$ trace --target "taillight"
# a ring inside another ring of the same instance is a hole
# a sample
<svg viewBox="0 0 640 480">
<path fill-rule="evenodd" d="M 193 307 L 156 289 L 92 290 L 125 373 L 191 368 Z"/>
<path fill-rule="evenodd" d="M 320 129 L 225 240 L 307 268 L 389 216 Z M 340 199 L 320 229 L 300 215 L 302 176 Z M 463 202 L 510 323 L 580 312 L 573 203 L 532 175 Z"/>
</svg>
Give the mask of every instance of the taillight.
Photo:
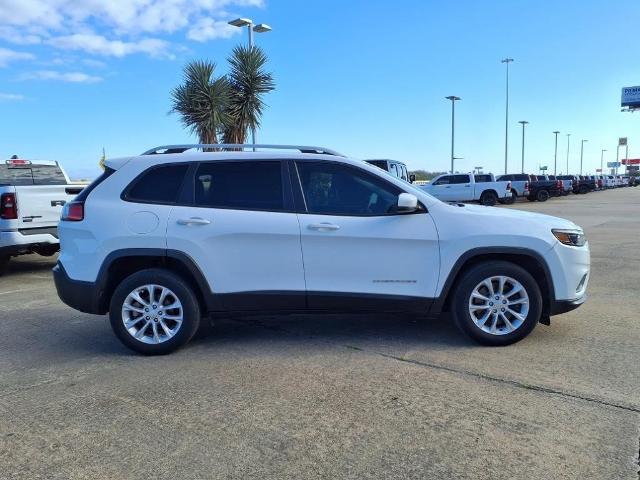
<svg viewBox="0 0 640 480">
<path fill-rule="evenodd" d="M 600 178 L 598 181 L 598 186 L 601 187 L 603 186 L 603 182 Z"/>
<path fill-rule="evenodd" d="M 510 181 L 507 184 L 507 191 L 511 191 L 512 187 L 512 185 Z"/>
<path fill-rule="evenodd" d="M 65 205 L 62 211 L 61 218 L 62 221 L 82 221 L 84 218 L 84 202 L 70 202 Z"/>
<path fill-rule="evenodd" d="M 524 186 L 524 190 L 528 191 L 529 189 L 529 182 L 527 182 L 529 181 L 525 182 Z"/>
<path fill-rule="evenodd" d="M 17 219 L 17 204 L 16 197 L 15 193 L 3 193 L 0 197 L 0 218 L 5 219 Z"/>
<path fill-rule="evenodd" d="M 560 190 L 564 189 L 563 188 L 563 184 L 561 180 L 558 180 L 557 183 L 557 188 Z"/>
</svg>

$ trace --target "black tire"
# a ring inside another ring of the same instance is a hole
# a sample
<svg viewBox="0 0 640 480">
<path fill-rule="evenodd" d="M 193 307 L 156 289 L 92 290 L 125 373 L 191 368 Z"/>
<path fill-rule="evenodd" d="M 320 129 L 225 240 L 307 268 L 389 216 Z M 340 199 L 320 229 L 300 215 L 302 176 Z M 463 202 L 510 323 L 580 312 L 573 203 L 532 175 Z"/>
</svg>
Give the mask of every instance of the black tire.
<svg viewBox="0 0 640 480">
<path fill-rule="evenodd" d="M 581 187 L 580 185 L 579 192 L 580 194 L 584 194 L 588 193 L 589 189 L 586 185 L 582 185 Z"/>
<path fill-rule="evenodd" d="M 480 198 L 480 203 L 485 206 L 494 206 L 498 202 L 498 198 L 497 194 L 493 191 L 484 191 Z"/>
<path fill-rule="evenodd" d="M 198 329 L 201 318 L 200 308 L 197 297 L 192 290 L 181 277 L 167 270 L 161 269 L 146 269 L 133 274 L 122 281 L 115 290 L 110 303 L 109 317 L 113 331 L 122 343 L 129 348 L 144 355 L 162 355 L 170 353 L 188 343 Z M 183 319 L 178 331 L 170 338 L 160 343 L 151 344 L 135 339 L 125 327 L 122 317 L 122 308 L 127 296 L 137 288 L 150 284 L 158 285 L 167 288 L 173 292 L 182 305 Z"/>
<path fill-rule="evenodd" d="M 542 300 L 540 288 L 530 273 L 521 267 L 510 262 L 502 261 L 492 261 L 474 265 L 462 274 L 458 280 L 452 298 L 452 311 L 455 323 L 464 333 L 477 342 L 484 345 L 495 346 L 510 345 L 523 339 L 535 328 L 541 317 L 542 311 Z M 514 279 L 523 286 L 529 298 L 529 310 L 522 324 L 512 332 L 499 335 L 485 332 L 475 323 L 469 311 L 469 304 L 473 290 L 484 280 L 494 276 L 506 276 Z"/>
<path fill-rule="evenodd" d="M 550 194 L 548 190 L 544 189 L 542 189 L 537 192 L 536 196 L 536 200 L 541 202 L 545 202 L 546 201 L 550 198 Z"/>
<path fill-rule="evenodd" d="M 502 203 L 506 204 L 507 205 L 511 205 L 515 203 L 517 197 L 517 193 L 516 191 L 512 189 L 511 192 L 511 196 L 507 198 L 503 199 L 502 198 Z"/>
<path fill-rule="evenodd" d="M 531 202 L 532 202 L 536 201 L 536 197 L 535 197 L 531 195 L 529 195 L 528 197 L 527 195 L 527 200 Z"/>
<path fill-rule="evenodd" d="M 0 256 L 0 276 L 7 272 L 8 267 L 8 264 L 10 260 L 10 256 Z"/>
</svg>

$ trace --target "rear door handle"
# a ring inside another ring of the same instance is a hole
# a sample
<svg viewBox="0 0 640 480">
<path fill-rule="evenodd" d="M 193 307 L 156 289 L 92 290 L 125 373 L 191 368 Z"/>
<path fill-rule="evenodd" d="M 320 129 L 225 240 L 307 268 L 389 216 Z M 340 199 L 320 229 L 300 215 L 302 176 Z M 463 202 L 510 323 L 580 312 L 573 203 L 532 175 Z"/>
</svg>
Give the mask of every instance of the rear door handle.
<svg viewBox="0 0 640 480">
<path fill-rule="evenodd" d="M 308 229 L 315 230 L 324 230 L 335 231 L 340 229 L 340 226 L 335 224 L 327 223 L 320 223 L 318 224 L 310 224 L 308 225 Z"/>
<path fill-rule="evenodd" d="M 178 218 L 177 223 L 181 225 L 207 225 L 211 223 L 211 221 L 209 220 L 198 217 L 190 217 L 192 218 L 183 219 L 179 219 Z"/>
</svg>

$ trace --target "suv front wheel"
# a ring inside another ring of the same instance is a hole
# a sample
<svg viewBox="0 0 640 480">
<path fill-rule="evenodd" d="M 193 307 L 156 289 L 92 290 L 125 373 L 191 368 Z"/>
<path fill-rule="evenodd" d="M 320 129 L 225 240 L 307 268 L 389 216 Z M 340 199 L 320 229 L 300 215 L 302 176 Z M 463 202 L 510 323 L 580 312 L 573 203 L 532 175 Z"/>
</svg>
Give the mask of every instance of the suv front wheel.
<svg viewBox="0 0 640 480">
<path fill-rule="evenodd" d="M 147 355 L 157 355 L 169 353 L 186 344 L 193 336 L 197 330 L 200 322 L 200 310 L 197 298 L 181 277 L 162 269 L 149 269 L 135 273 L 124 279 L 116 289 L 111 299 L 109 316 L 111 325 L 116 335 L 126 346 L 135 351 Z"/>
<path fill-rule="evenodd" d="M 463 274 L 458 283 L 453 298 L 452 310 L 455 322 L 462 331 L 481 344 L 496 346 L 509 345 L 526 337 L 535 327 L 540 319 L 542 311 L 542 300 L 539 286 L 531 275 L 524 269 L 512 263 L 503 261 L 496 261 L 489 263 L 483 263 L 473 266 Z"/>
</svg>

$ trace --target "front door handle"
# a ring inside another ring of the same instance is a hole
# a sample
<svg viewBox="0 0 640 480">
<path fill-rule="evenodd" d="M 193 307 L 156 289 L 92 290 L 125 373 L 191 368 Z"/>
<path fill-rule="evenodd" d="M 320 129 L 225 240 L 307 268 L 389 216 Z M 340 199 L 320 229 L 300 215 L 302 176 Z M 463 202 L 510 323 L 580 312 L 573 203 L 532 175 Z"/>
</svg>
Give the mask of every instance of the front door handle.
<svg viewBox="0 0 640 480">
<path fill-rule="evenodd" d="M 207 225 L 211 223 L 211 221 L 200 217 L 190 217 L 192 218 L 183 219 L 179 219 L 178 218 L 177 223 L 181 225 Z"/>
<path fill-rule="evenodd" d="M 335 224 L 327 223 L 319 223 L 317 224 L 310 224 L 308 225 L 308 229 L 315 230 L 324 230 L 335 231 L 340 229 L 340 226 Z"/>
</svg>

